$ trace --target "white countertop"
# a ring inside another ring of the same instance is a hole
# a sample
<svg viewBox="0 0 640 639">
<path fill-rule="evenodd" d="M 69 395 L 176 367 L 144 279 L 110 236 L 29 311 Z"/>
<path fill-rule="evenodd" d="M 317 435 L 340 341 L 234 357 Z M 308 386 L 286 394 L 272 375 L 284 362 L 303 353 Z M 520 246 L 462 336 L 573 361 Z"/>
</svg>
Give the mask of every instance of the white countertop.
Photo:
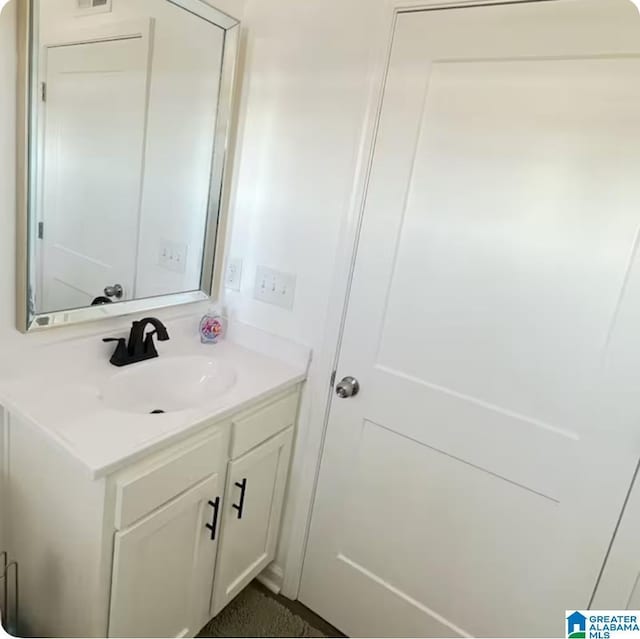
<svg viewBox="0 0 640 639">
<path fill-rule="evenodd" d="M 115 344 L 101 344 L 101 338 L 113 335 L 102 335 L 38 347 L 21 361 L 8 377 L 0 378 L 0 404 L 10 412 L 28 421 L 52 438 L 86 468 L 93 478 L 100 478 L 157 449 L 186 437 L 214 420 L 223 419 L 266 397 L 303 381 L 306 377 L 310 355 L 310 350 L 244 325 L 236 324 L 230 328 L 227 341 L 214 345 L 201 345 L 197 331 L 197 320 L 192 317 L 166 322 L 171 340 L 157 345 L 160 358 L 202 355 L 222 361 L 235 369 L 237 380 L 231 389 L 200 408 L 158 415 L 135 414 L 107 408 L 101 398 L 101 389 L 109 378 L 132 367 L 119 369 L 108 363 Z"/>
</svg>

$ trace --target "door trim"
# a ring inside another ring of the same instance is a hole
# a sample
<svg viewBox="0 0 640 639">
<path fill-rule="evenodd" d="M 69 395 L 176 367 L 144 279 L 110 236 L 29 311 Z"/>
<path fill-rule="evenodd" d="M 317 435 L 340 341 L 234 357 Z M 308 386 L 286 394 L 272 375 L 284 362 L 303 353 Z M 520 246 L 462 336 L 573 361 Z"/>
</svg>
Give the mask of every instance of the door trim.
<svg viewBox="0 0 640 639">
<path fill-rule="evenodd" d="M 380 53 L 376 55 L 369 71 L 370 80 L 360 137 L 360 142 L 353 174 L 354 182 L 346 212 L 340 225 L 338 247 L 336 252 L 328 308 L 340 309 L 339 313 L 328 315 L 323 344 L 310 368 L 307 387 L 302 400 L 297 440 L 297 452 L 293 461 L 291 486 L 283 529 L 288 532 L 286 555 L 281 593 L 288 598 L 298 599 L 303 567 L 333 394 L 329 381 L 338 364 L 360 234 L 366 203 L 392 50 L 397 19 L 401 14 L 422 11 L 537 2 L 556 2 L 561 0 L 386 0 L 381 14 L 378 32 L 372 37 L 379 42 Z"/>
</svg>

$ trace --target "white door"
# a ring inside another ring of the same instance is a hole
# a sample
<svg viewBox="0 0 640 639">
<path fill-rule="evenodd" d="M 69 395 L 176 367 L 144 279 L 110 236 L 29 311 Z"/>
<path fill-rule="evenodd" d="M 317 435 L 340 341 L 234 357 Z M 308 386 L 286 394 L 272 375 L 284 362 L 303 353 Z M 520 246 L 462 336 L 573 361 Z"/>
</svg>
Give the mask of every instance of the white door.
<svg viewBox="0 0 640 639">
<path fill-rule="evenodd" d="M 38 313 L 87 306 L 95 298 L 104 294 L 104 287 L 120 284 L 124 290 L 123 300 L 132 298 L 136 264 L 143 163 L 145 122 L 147 109 L 148 56 L 149 38 L 134 37 L 123 39 L 47 48 L 46 100 L 42 106 L 45 119 L 42 218 L 42 298 L 37 301 Z"/>
<path fill-rule="evenodd" d="M 222 488 L 220 477 L 216 474 L 203 481 L 137 523 L 115 534 L 115 539 L 109 637 L 176 637 L 195 636 L 208 620 L 218 541 Z"/>
<path fill-rule="evenodd" d="M 356 397 L 333 400 L 299 599 L 350 636 L 562 636 L 565 610 L 588 607 L 640 454 L 640 178 L 640 16 L 627 0 L 559 0 L 401 13 L 398 18 L 337 375 L 358 377 L 362 389 Z"/>
<path fill-rule="evenodd" d="M 216 615 L 254 578 L 275 558 L 294 430 L 290 428 L 237 460 L 230 462 L 225 497 L 220 556 L 214 588 L 212 614 Z"/>
</svg>

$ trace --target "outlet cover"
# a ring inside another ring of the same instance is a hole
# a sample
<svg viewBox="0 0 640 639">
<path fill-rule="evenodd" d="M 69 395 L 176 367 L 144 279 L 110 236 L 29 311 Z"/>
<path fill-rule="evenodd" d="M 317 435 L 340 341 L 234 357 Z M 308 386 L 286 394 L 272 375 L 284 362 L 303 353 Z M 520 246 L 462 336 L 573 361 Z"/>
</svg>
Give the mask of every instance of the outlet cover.
<svg viewBox="0 0 640 639">
<path fill-rule="evenodd" d="M 263 266 L 258 266 L 256 274 L 256 278 L 254 292 L 254 298 L 260 301 L 290 310 L 293 308 L 295 295 L 296 279 L 295 275 L 285 273 Z"/>
<path fill-rule="evenodd" d="M 228 289 L 239 292 L 241 289 L 241 285 L 243 262 L 241 259 L 230 259 L 227 264 L 225 276 L 225 287 Z"/>
</svg>

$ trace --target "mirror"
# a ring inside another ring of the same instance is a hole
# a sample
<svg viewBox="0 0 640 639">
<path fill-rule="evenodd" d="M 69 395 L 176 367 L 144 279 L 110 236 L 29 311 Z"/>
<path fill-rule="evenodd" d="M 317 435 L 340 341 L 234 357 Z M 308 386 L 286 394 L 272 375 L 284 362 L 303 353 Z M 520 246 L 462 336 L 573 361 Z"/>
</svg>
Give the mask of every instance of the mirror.
<svg viewBox="0 0 640 639">
<path fill-rule="evenodd" d="M 23 62 L 24 98 L 22 199 L 18 222 L 18 329 L 25 331 L 108 317 L 201 300 L 216 293 L 224 223 L 222 214 L 224 173 L 239 22 L 200 0 L 22 0 Z"/>
</svg>

